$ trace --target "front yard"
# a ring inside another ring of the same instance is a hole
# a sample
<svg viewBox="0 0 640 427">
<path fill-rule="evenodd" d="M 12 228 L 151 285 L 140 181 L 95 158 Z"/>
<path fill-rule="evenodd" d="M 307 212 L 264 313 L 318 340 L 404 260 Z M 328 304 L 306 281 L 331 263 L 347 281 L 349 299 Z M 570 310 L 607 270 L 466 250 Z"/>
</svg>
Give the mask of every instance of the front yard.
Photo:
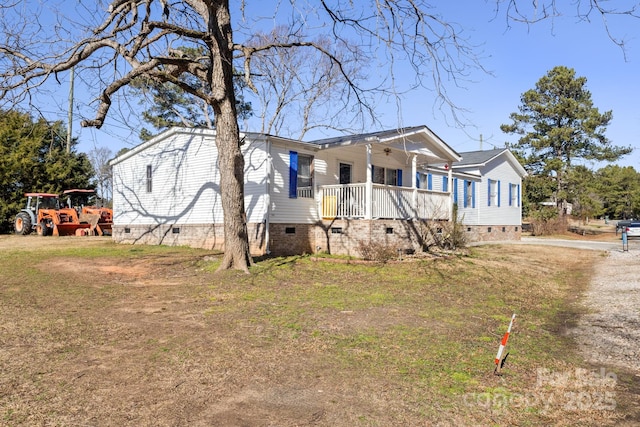
<svg viewBox="0 0 640 427">
<path fill-rule="evenodd" d="M 493 246 L 473 248 L 468 256 L 441 257 L 385 264 L 343 264 L 297 256 L 260 261 L 248 276 L 237 272 L 214 273 L 220 256 L 206 251 L 181 248 L 116 245 L 103 238 L 51 238 L 0 236 L 0 425 L 193 426 L 592 425 L 633 425 L 640 422 L 638 378 L 615 367 L 586 365 L 565 333 L 579 316 L 577 300 L 588 283 L 593 263 L 604 256 L 599 252 L 528 246 Z M 495 352 L 513 313 L 518 314 L 507 348 L 509 355 L 501 376 L 493 375 Z"/>
</svg>

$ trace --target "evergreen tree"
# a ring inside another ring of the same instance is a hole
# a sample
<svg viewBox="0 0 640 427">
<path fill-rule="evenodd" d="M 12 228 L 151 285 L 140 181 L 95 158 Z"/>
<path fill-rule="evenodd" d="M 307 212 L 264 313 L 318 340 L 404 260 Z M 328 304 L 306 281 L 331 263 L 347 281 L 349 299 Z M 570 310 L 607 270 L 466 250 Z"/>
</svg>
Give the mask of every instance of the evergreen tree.
<svg viewBox="0 0 640 427">
<path fill-rule="evenodd" d="M 586 77 L 577 77 L 573 69 L 557 65 L 536 83 L 535 89 L 529 90 L 522 95 L 519 111 L 511 114 L 512 123 L 500 126 L 504 132 L 521 135 L 518 143 L 508 145 L 524 159 L 524 166 L 531 175 L 551 178 L 554 185 L 550 188 L 551 196 L 561 214 L 574 189 L 571 188 L 570 171 L 578 160 L 614 161 L 631 152 L 631 148 L 615 146 L 605 137 L 606 128 L 612 119 L 612 111 L 601 113 L 593 104 L 590 93 L 586 88 Z"/>
<path fill-rule="evenodd" d="M 66 130 L 61 122 L 49 123 L 43 119 L 35 120 L 28 114 L 12 111 L 0 111 L 0 232 L 10 232 L 16 214 L 25 204 L 24 192 L 46 192 L 59 194 L 66 189 L 75 188 L 92 188 L 93 171 L 90 162 L 84 153 L 77 153 L 72 149 L 70 153 L 66 153 Z M 72 148 L 78 143 L 74 138 Z"/>
<path fill-rule="evenodd" d="M 630 219 L 640 217 L 640 176 L 632 166 L 622 167 L 615 165 L 609 165 L 597 171 L 595 175 L 595 180 L 597 184 L 598 192 L 603 201 L 605 212 L 610 218 L 623 219 Z"/>
<path fill-rule="evenodd" d="M 584 166 L 580 165 L 571 169 L 568 174 L 568 187 L 570 190 L 569 197 L 572 202 L 572 215 L 585 221 L 603 215 L 604 211 L 603 199 L 599 193 L 595 179 L 595 175 L 593 171 Z"/>
</svg>

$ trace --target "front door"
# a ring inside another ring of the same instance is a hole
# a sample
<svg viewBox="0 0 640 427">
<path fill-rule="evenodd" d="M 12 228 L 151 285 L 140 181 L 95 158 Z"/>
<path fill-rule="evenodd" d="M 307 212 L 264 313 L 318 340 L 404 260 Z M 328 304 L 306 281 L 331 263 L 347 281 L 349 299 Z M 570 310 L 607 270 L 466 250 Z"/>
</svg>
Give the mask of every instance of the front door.
<svg viewBox="0 0 640 427">
<path fill-rule="evenodd" d="M 350 184 L 352 181 L 352 165 L 348 163 L 344 163 L 340 162 L 339 165 L 339 184 L 343 185 L 346 184 Z"/>
</svg>

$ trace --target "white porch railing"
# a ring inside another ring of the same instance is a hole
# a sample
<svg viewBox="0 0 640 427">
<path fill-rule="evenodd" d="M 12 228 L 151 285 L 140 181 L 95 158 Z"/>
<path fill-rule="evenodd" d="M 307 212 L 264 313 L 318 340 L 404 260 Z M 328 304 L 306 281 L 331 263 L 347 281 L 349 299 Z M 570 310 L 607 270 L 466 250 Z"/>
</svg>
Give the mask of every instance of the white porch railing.
<svg viewBox="0 0 640 427">
<path fill-rule="evenodd" d="M 298 187 L 296 191 L 297 191 L 297 197 L 300 198 L 313 198 L 313 187 Z"/>
<path fill-rule="evenodd" d="M 446 193 L 402 187 L 373 184 L 372 198 L 370 210 L 372 219 L 390 219 L 440 219 L 445 220 L 450 219 L 450 194 Z M 321 186 L 319 190 L 321 201 L 321 214 L 323 218 L 365 218 L 367 205 L 366 194 L 366 184 L 348 184 L 346 185 L 335 185 Z"/>
<path fill-rule="evenodd" d="M 320 193 L 322 200 L 322 218 L 365 218 L 365 184 L 347 184 L 345 185 L 332 185 L 320 187 Z"/>
</svg>

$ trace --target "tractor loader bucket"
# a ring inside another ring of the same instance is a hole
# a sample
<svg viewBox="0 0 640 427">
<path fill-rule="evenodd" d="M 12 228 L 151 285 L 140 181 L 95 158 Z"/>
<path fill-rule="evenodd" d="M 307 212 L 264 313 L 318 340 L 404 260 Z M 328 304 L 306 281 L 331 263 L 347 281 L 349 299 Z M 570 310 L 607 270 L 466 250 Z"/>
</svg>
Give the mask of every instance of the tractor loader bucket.
<svg viewBox="0 0 640 427">
<path fill-rule="evenodd" d="M 103 235 L 111 236 L 112 234 L 112 223 L 110 222 L 99 222 L 95 229 L 96 234 L 100 236 L 105 236 Z"/>
<path fill-rule="evenodd" d="M 90 231 L 91 225 L 87 223 L 62 223 L 58 224 L 55 224 L 53 230 L 53 236 L 62 236 L 83 235 L 87 235 Z"/>
<path fill-rule="evenodd" d="M 107 222 L 101 221 L 104 219 L 103 216 L 98 213 L 80 213 L 79 218 L 80 223 L 86 223 L 90 224 L 90 228 L 91 234 L 100 236 L 107 235 L 111 235 L 112 226 L 112 222 Z"/>
</svg>

